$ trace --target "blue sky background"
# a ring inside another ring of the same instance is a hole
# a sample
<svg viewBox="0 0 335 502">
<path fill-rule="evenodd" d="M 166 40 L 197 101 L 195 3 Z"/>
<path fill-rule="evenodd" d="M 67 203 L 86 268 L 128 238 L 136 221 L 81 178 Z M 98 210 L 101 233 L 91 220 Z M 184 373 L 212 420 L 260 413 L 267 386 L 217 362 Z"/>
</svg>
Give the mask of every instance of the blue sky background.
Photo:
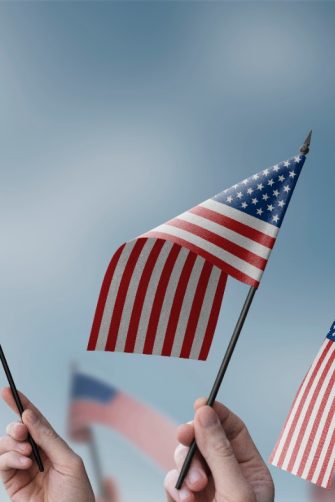
<svg viewBox="0 0 335 502">
<path fill-rule="evenodd" d="M 138 235 L 259 170 L 296 154 L 308 130 L 313 127 L 313 144 L 271 257 L 219 397 L 245 420 L 262 454 L 268 458 L 295 393 L 334 318 L 334 164 L 333 159 L 335 95 L 334 81 L 335 5 L 331 2 L 250 2 L 1 2 L 0 7 L 0 134 L 1 149 L 0 186 L 0 256 L 2 341 L 19 387 L 41 408 L 60 433 L 65 433 L 70 363 L 75 360 L 81 368 L 150 403 L 179 422 L 192 419 L 192 400 L 208 393 L 248 288 L 231 279 L 227 289 L 214 342 L 207 362 L 101 353 L 86 353 L 85 349 L 101 281 L 110 258 L 119 244 Z M 125 502 L 164 500 L 161 484 L 164 474 L 109 429 L 96 428 L 105 473 L 117 477 Z M 307 483 L 272 467 L 279 502 L 308 501 Z M 14 417 L 2 404 L 0 415 L 0 430 Z M 87 448 L 75 445 L 92 473 Z"/>
</svg>

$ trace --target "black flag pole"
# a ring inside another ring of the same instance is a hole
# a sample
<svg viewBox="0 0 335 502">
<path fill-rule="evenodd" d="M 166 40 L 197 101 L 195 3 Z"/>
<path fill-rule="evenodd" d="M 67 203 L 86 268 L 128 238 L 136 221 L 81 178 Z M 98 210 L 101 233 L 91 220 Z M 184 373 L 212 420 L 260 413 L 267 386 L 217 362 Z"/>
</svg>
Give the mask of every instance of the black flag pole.
<svg viewBox="0 0 335 502">
<path fill-rule="evenodd" d="M 250 288 L 240 314 L 225 354 L 211 391 L 207 401 L 207 405 L 212 407 L 213 406 L 221 385 L 227 369 L 235 348 L 255 294 L 257 288 L 251 286 Z M 191 464 L 194 455 L 197 449 L 195 438 L 190 446 L 189 450 L 182 467 L 176 484 L 176 489 L 181 489 L 182 486 Z M 307 155 L 311 141 L 312 131 L 310 131 L 305 140 L 304 143 L 300 149 L 300 153 Z"/>
<path fill-rule="evenodd" d="M 98 489 L 99 493 L 97 494 L 102 497 L 106 496 L 105 489 L 103 479 L 103 475 L 100 457 L 94 432 L 91 427 L 89 430 L 89 439 L 88 444 L 91 460 Z M 75 373 L 79 372 L 78 366 L 76 363 L 72 363 L 71 366 L 72 377 L 74 377 Z"/>
<path fill-rule="evenodd" d="M 21 400 L 12 376 L 11 372 L 1 345 L 0 346 L 0 359 L 4 369 L 14 400 L 18 410 L 21 417 L 24 411 L 24 407 Z M 40 472 L 44 472 L 44 466 L 40 454 L 39 449 L 37 445 L 29 433 L 28 438 L 28 442 L 30 443 L 32 450 L 32 455 L 37 465 Z"/>
<path fill-rule="evenodd" d="M 90 431 L 90 436 L 89 447 L 92 463 L 94 470 L 95 474 L 95 478 L 96 478 L 100 496 L 103 497 L 105 496 L 105 489 L 103 480 L 103 476 L 100 458 L 99 454 L 96 440 L 95 435 L 92 429 Z"/>
</svg>

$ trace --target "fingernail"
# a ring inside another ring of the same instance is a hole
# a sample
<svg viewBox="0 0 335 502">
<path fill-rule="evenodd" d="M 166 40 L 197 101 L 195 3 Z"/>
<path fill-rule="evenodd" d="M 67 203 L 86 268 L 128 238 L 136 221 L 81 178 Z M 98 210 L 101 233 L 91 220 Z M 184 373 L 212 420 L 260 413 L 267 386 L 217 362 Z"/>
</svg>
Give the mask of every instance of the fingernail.
<svg viewBox="0 0 335 502">
<path fill-rule="evenodd" d="M 22 465 L 27 465 L 29 463 L 29 459 L 26 457 L 22 457 L 24 456 L 20 457 L 19 456 L 19 460 Z"/>
<path fill-rule="evenodd" d="M 187 501 L 185 500 L 189 499 L 190 493 L 187 489 L 183 488 L 179 491 L 179 497 L 181 501 Z"/>
<path fill-rule="evenodd" d="M 214 410 L 208 406 L 205 406 L 199 410 L 199 418 L 200 422 L 203 427 L 211 427 L 211 426 L 219 424 L 220 422 Z"/>
<path fill-rule="evenodd" d="M 24 444 L 19 444 L 18 447 L 19 450 L 23 452 L 24 451 L 26 450 L 26 445 Z"/>
<path fill-rule="evenodd" d="M 188 481 L 192 484 L 196 484 L 203 479 L 203 473 L 198 469 L 194 469 L 191 469 L 188 475 Z"/>
</svg>

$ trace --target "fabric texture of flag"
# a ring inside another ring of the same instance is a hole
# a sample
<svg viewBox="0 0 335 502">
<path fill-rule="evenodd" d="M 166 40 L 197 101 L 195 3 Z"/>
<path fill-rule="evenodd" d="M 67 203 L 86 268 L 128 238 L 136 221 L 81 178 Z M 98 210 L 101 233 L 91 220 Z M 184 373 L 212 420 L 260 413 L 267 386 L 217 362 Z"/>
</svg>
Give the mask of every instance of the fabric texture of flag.
<svg viewBox="0 0 335 502">
<path fill-rule="evenodd" d="M 129 441 L 165 471 L 172 468 L 174 451 L 177 445 L 177 427 L 175 423 L 149 406 L 140 402 L 132 397 L 103 382 L 82 373 L 76 373 L 73 378 L 68 423 L 70 437 L 76 441 L 89 441 L 91 426 L 95 424 L 101 424 L 113 429 Z"/>
<path fill-rule="evenodd" d="M 161 355 L 206 360 L 214 334 L 228 274 L 251 286 L 258 287 L 305 159 L 303 154 L 286 161 L 261 171 L 162 225 L 121 246 L 113 256 L 103 282 L 87 350 L 100 350 Z"/>
<path fill-rule="evenodd" d="M 334 322 L 318 354 L 303 381 L 296 396 L 278 441 L 270 458 L 270 462 L 274 465 L 293 474 L 325 488 L 330 488 L 335 471 L 335 339 L 335 322 Z"/>
</svg>

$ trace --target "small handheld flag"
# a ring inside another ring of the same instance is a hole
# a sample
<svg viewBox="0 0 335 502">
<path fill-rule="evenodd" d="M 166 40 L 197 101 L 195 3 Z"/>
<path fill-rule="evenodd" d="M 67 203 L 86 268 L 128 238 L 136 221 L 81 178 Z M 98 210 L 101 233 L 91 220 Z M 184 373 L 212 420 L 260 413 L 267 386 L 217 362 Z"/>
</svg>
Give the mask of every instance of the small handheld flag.
<svg viewBox="0 0 335 502">
<path fill-rule="evenodd" d="M 335 322 L 334 322 L 318 354 L 303 381 L 295 398 L 280 436 L 270 458 L 271 464 L 322 487 L 330 488 L 335 471 L 335 353 Z"/>
<path fill-rule="evenodd" d="M 103 281 L 87 349 L 161 355 L 206 360 L 214 334 L 228 275 L 249 285 L 249 291 L 207 402 L 209 406 L 213 405 L 233 353 L 254 296 L 268 260 L 310 146 L 312 132 L 310 131 L 298 155 L 257 173 L 190 210 L 160 226 L 121 246 L 113 256 Z M 193 440 L 175 488 L 180 489 L 196 449 L 196 444 Z"/>
<path fill-rule="evenodd" d="M 217 322 L 228 274 L 257 289 L 270 255 L 304 162 L 308 147 L 306 142 L 299 155 L 259 172 L 162 225 L 121 246 L 113 256 L 104 279 L 94 319 L 88 350 L 121 351 L 206 360 L 209 351 Z"/>
</svg>

